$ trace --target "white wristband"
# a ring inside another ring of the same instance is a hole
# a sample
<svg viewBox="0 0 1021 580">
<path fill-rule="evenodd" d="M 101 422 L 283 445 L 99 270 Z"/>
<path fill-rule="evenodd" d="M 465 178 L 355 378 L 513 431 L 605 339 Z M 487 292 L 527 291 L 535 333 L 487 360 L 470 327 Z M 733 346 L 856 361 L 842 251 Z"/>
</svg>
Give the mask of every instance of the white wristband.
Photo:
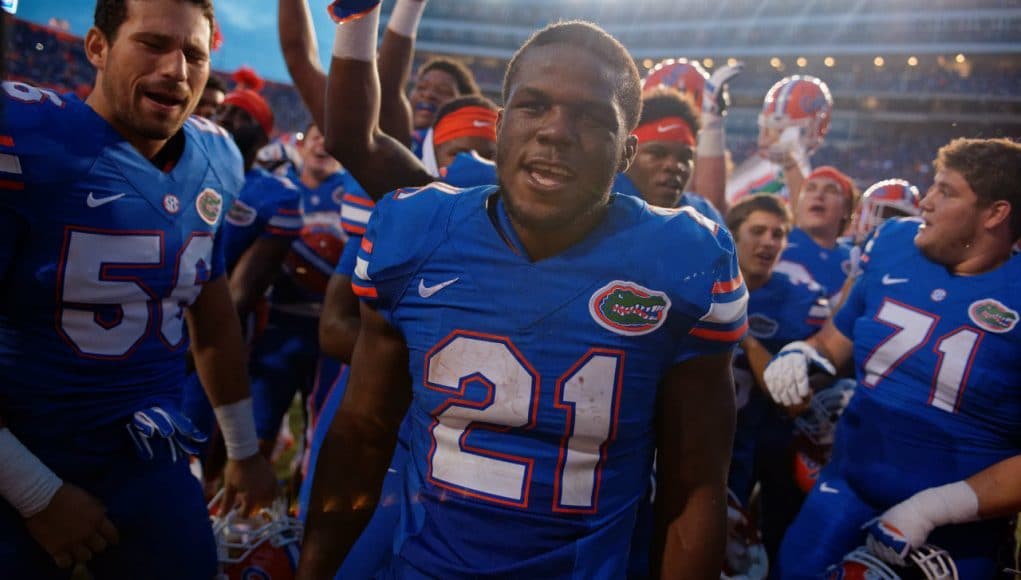
<svg viewBox="0 0 1021 580">
<path fill-rule="evenodd" d="M 369 12 L 360 18 L 337 23 L 333 49 L 333 56 L 337 58 L 372 62 L 375 58 L 377 45 L 379 18 L 380 9 L 378 5 Z"/>
<path fill-rule="evenodd" d="M 21 443 L 8 428 L 0 428 L 0 496 L 4 497 L 25 518 L 29 518 L 47 507 L 63 482 L 55 473 L 46 466 Z"/>
<path fill-rule="evenodd" d="M 920 513 L 925 515 L 935 527 L 951 524 L 967 523 L 978 520 L 979 501 L 973 489 L 964 480 L 953 483 L 927 489 L 916 494 L 905 502 Z"/>
<path fill-rule="evenodd" d="M 698 157 L 723 157 L 725 154 L 725 136 L 722 117 L 706 113 L 701 114 L 702 129 L 699 131 L 696 148 L 696 153 Z"/>
<path fill-rule="evenodd" d="M 398 0 L 390 15 L 387 28 L 397 34 L 414 39 L 426 4 L 425 0 Z"/>
<path fill-rule="evenodd" d="M 214 412 L 224 438 L 228 459 L 237 460 L 245 459 L 254 455 L 260 450 L 254 420 L 252 399 L 249 397 L 236 402 L 215 407 Z"/>
</svg>

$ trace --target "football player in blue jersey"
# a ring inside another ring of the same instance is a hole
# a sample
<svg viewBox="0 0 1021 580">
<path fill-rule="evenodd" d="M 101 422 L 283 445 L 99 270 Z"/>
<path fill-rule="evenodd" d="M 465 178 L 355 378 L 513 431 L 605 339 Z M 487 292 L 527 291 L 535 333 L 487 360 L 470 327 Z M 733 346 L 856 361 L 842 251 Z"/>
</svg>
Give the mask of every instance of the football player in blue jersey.
<svg viewBox="0 0 1021 580">
<path fill-rule="evenodd" d="M 638 140 L 637 155 L 627 172 L 618 174 L 614 183 L 613 191 L 640 197 L 651 205 L 669 208 L 691 206 L 707 217 L 722 225 L 723 217 L 704 197 L 685 191 L 694 169 L 696 141 L 695 135 L 699 133 L 699 124 L 693 104 L 677 90 L 666 87 L 658 87 L 644 93 L 643 98 L 642 118 L 634 133 Z"/>
<path fill-rule="evenodd" d="M 198 117 L 188 120 L 208 77 L 213 13 L 210 1 L 98 1 L 84 51 L 97 70 L 95 87 L 86 102 L 17 83 L 4 83 L 5 115 L 1 146 L 8 161 L 2 169 L 0 272 L 6 299 L 0 315 L 0 413 L 7 425 L 0 430 L 0 575 L 6 578 L 50 578 L 70 575 L 60 569 L 87 562 L 95 578 L 201 578 L 215 574 L 216 554 L 204 499 L 186 459 L 201 437 L 179 411 L 184 352 L 190 347 L 225 434 L 230 461 L 226 470 L 226 508 L 242 495 L 242 510 L 273 497 L 275 481 L 268 463 L 257 454 L 240 329 L 223 272 L 221 221 L 241 185 L 242 165 L 237 150 L 224 130 Z"/>
<path fill-rule="evenodd" d="M 388 573 L 392 577 L 469 576 L 618 577 L 624 575 L 635 510 L 646 489 L 654 449 L 658 449 L 662 491 L 657 498 L 657 564 L 667 575 L 714 576 L 721 570 L 725 534 L 726 474 L 733 428 L 732 347 L 744 333 L 746 294 L 727 232 L 693 210 L 653 209 L 634 197 L 610 194 L 612 179 L 633 159 L 641 104 L 639 75 L 626 48 L 593 24 L 559 23 L 535 34 L 516 54 L 508 68 L 498 129 L 497 165 L 500 185 L 459 190 L 442 184 L 396 192 L 376 206 L 358 256 L 354 289 L 366 301 L 348 389 L 322 451 L 330 459 L 317 470 L 299 578 L 325 577 L 337 568 L 373 512 L 405 412 L 409 412 L 410 457 L 406 468 L 401 520 Z M 352 11 L 338 29 L 330 80 L 331 90 L 347 75 L 373 75 L 378 7 Z M 409 178 L 407 184 L 428 176 L 410 153 L 373 129 L 369 156 L 360 142 L 340 160 Z M 683 245 L 693 249 L 681 260 L 663 249 Z M 370 195 L 384 182 L 381 175 L 365 186 Z"/>
<path fill-rule="evenodd" d="M 814 282 L 822 286 L 830 300 L 836 304 L 839 300 L 839 294 L 850 271 L 850 247 L 839 242 L 839 238 L 849 225 L 858 199 L 858 192 L 850 178 L 835 168 L 823 165 L 808 174 L 798 195 L 792 195 L 789 201 L 795 220 L 795 227 L 789 235 L 787 246 L 776 269 L 788 275 L 794 282 L 803 283 Z"/>
<path fill-rule="evenodd" d="M 779 564 L 782 578 L 816 577 L 866 538 L 874 552 L 891 562 L 902 562 L 910 550 L 930 541 L 952 554 L 962 578 L 989 578 L 995 575 L 995 557 L 1005 518 L 1021 509 L 1021 374 L 1020 352 L 1021 260 L 1010 251 L 1021 235 L 1021 198 L 1017 185 L 1021 179 L 1021 145 L 1004 139 L 978 140 L 958 139 L 940 149 L 935 164 L 935 182 L 921 202 L 921 219 L 890 220 L 881 226 L 863 257 L 864 266 L 845 304 L 815 337 L 785 346 L 766 368 L 765 379 L 773 399 L 785 405 L 797 405 L 811 394 L 805 375 L 811 360 L 840 367 L 853 361 L 859 385 L 837 428 L 832 458 L 783 541 Z"/>
<path fill-rule="evenodd" d="M 750 330 L 735 361 L 735 380 L 738 418 L 733 457 L 728 485 L 744 505 L 748 504 L 755 482 L 760 482 L 760 523 L 767 552 L 771 558 L 775 555 L 784 532 L 797 513 L 804 495 L 796 486 L 793 477 L 791 451 L 793 424 L 786 411 L 773 403 L 759 385 L 764 368 L 770 356 L 787 343 L 806 338 L 818 331 L 831 314 L 828 302 L 819 286 L 793 283 L 785 274 L 774 271 L 792 224 L 791 215 L 782 199 L 774 194 L 754 194 L 740 199 L 727 213 L 727 226 L 734 235 L 741 272 L 749 291 L 748 317 Z"/>
</svg>

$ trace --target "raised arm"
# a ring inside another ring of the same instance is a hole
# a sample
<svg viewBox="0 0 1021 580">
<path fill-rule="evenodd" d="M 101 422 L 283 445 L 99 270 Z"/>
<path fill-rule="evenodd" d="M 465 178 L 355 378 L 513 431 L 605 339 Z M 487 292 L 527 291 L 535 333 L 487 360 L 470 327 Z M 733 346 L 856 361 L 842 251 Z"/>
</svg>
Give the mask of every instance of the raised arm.
<svg viewBox="0 0 1021 580">
<path fill-rule="evenodd" d="M 381 105 L 380 126 L 383 131 L 405 145 L 410 147 L 410 137 L 413 129 L 412 108 L 406 92 L 412 69 L 416 32 L 426 4 L 426 0 L 398 0 L 391 13 L 379 52 L 378 70 L 380 75 L 381 91 Z"/>
<path fill-rule="evenodd" d="M 410 402 L 411 388 L 407 347 L 402 336 L 377 313 L 363 304 L 361 310 L 362 325 L 345 397 L 338 412 L 334 416 L 321 451 L 321 460 L 315 474 L 298 577 L 305 580 L 332 578 L 371 517 L 378 501 L 383 480 L 396 443 L 399 426 Z"/>
<path fill-rule="evenodd" d="M 662 555 L 659 578 L 716 578 L 722 568 L 726 543 L 727 477 L 735 426 L 735 405 L 730 352 L 693 358 L 672 367 L 664 379 L 659 400 L 656 514 L 657 534 L 652 553 Z"/>
<path fill-rule="evenodd" d="M 423 165 L 406 146 L 383 132 L 379 127 L 381 95 L 375 52 L 379 14 L 379 3 L 369 9 L 353 13 L 345 11 L 341 1 L 332 6 L 334 16 L 338 21 L 331 65 L 327 85 L 327 104 L 323 126 L 327 151 L 345 166 L 373 199 L 378 199 L 388 192 L 398 188 L 424 185 L 434 181 Z"/>
<path fill-rule="evenodd" d="M 278 0 L 278 32 L 281 48 L 288 71 L 297 89 L 317 126 L 323 127 L 327 76 L 321 65 L 312 17 L 306 0 Z"/>
<path fill-rule="evenodd" d="M 701 105 L 701 129 L 699 133 L 696 152 L 695 173 L 693 177 L 693 190 L 713 204 L 721 214 L 725 214 L 728 208 L 726 201 L 726 157 L 724 119 L 729 102 L 728 82 L 743 71 L 744 63 L 719 67 L 706 82 Z"/>
</svg>

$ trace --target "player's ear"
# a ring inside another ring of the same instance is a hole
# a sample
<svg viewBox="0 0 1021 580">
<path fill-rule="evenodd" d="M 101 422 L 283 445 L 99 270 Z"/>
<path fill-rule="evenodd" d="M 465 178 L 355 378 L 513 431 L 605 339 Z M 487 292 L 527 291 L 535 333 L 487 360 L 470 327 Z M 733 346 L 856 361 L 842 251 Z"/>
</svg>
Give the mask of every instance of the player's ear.
<svg viewBox="0 0 1021 580">
<path fill-rule="evenodd" d="M 626 173 L 630 167 L 636 155 L 637 151 L 638 138 L 632 134 L 627 137 L 623 153 L 617 168 L 618 173 Z"/>
<path fill-rule="evenodd" d="M 986 217 L 983 224 L 987 229 L 994 229 L 1002 224 L 1007 224 L 1008 229 L 1012 211 L 1012 204 L 1006 200 L 996 200 L 989 204 L 985 209 Z"/>
<path fill-rule="evenodd" d="M 501 106 L 497 111 L 496 130 L 498 135 L 500 134 L 501 130 L 504 112 L 505 109 Z"/>
<path fill-rule="evenodd" d="M 103 32 L 96 27 L 92 27 L 86 34 L 84 45 L 86 55 L 91 64 L 98 70 L 104 70 L 109 44 L 108 40 Z"/>
</svg>

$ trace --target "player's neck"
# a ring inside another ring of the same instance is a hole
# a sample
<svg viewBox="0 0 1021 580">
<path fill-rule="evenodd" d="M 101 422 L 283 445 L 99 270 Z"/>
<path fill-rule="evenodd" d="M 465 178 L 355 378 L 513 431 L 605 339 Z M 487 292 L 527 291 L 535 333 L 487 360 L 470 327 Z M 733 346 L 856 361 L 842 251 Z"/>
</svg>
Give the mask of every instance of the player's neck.
<svg viewBox="0 0 1021 580">
<path fill-rule="evenodd" d="M 606 216 L 608 205 L 604 203 L 592 208 L 592 210 L 579 217 L 566 226 L 557 228 L 534 228 L 520 223 L 508 214 L 509 220 L 519 241 L 530 259 L 534 262 L 540 261 L 557 255 L 583 240 Z"/>
<path fill-rule="evenodd" d="M 1009 260 L 1012 254 L 1011 245 L 1002 243 L 998 240 L 989 240 L 982 242 L 972 242 L 971 247 L 967 248 L 966 253 L 962 260 L 953 265 L 948 265 L 947 269 L 952 273 L 959 276 L 971 276 L 983 274 L 996 269 Z"/>
<path fill-rule="evenodd" d="M 771 270 L 764 275 L 759 275 L 747 272 L 742 269 L 741 274 L 748 292 L 752 292 L 766 285 L 769 281 L 772 275 L 772 271 Z"/>
<path fill-rule="evenodd" d="M 155 163 L 154 159 L 163 149 L 170 139 L 153 140 L 142 137 L 136 134 L 128 127 L 119 121 L 106 100 L 102 95 L 102 91 L 97 88 L 91 92 L 85 103 L 102 118 L 145 158 Z M 162 165 L 157 166 L 163 169 Z"/>
<path fill-rule="evenodd" d="M 821 247 L 827 249 L 833 249 L 837 244 L 840 232 L 835 230 L 831 227 L 808 228 L 801 228 L 804 233 L 814 242 Z"/>
</svg>

